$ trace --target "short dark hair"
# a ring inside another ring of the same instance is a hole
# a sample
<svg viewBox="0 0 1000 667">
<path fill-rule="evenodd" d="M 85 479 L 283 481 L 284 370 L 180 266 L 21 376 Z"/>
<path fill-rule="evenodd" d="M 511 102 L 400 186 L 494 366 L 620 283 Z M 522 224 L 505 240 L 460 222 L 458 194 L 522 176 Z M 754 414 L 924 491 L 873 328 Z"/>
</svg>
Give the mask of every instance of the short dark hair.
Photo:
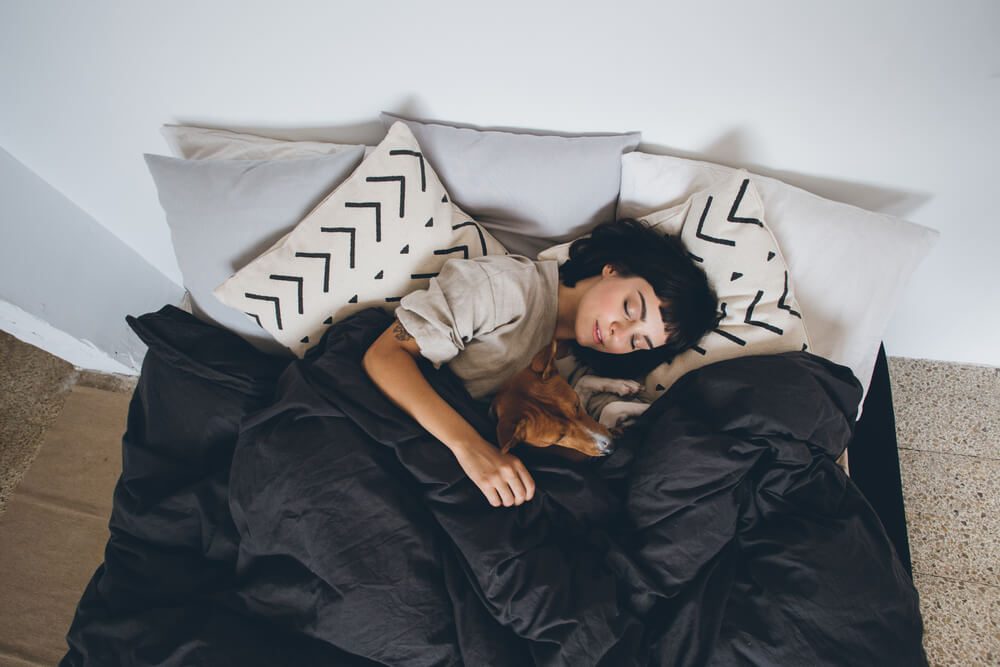
<svg viewBox="0 0 1000 667">
<path fill-rule="evenodd" d="M 622 276 L 639 276 L 649 282 L 661 303 L 660 310 L 668 335 L 665 346 L 621 355 L 602 353 L 571 341 L 573 355 L 597 374 L 613 377 L 639 377 L 695 345 L 706 333 L 716 327 L 720 319 L 717 296 L 705 273 L 688 252 L 679 238 L 657 232 L 642 221 L 628 218 L 599 224 L 588 236 L 578 239 L 571 244 L 567 261 L 559 267 L 560 282 L 571 288 L 580 280 L 600 274 L 606 264 L 611 264 Z"/>
</svg>

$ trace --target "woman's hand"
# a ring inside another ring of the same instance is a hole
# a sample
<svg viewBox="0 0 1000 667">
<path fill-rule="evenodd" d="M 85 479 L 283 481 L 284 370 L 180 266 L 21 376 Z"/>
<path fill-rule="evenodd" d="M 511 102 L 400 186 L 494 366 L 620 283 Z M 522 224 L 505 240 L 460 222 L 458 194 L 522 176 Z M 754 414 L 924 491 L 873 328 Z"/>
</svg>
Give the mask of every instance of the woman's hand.
<svg viewBox="0 0 1000 667">
<path fill-rule="evenodd" d="M 508 453 L 501 452 L 485 440 L 480 440 L 472 444 L 454 448 L 453 450 L 459 463 L 470 479 L 478 486 L 493 507 L 519 505 L 533 498 L 535 487 L 535 483 L 523 463 L 516 457 Z"/>
</svg>

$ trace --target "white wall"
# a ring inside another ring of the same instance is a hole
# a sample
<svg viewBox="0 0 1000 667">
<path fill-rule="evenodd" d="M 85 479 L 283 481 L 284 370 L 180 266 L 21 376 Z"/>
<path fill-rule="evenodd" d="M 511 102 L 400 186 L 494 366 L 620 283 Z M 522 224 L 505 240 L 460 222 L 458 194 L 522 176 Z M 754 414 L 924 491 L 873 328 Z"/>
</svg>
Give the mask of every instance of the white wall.
<svg viewBox="0 0 1000 667">
<path fill-rule="evenodd" d="M 130 248 L 5 151 L 0 149 L 0 290 L 0 328 L 79 367 L 106 372 L 138 374 L 147 347 L 128 326 L 124 317 L 159 310 L 164 304 L 179 304 L 184 291 Z"/>
<path fill-rule="evenodd" d="M 942 231 L 941 241 L 915 277 L 886 335 L 887 351 L 896 355 L 1000 365 L 994 258 L 1000 240 L 993 169 L 1000 133 L 1000 3 L 990 0 L 952 2 L 844 0 L 826 3 L 780 2 L 402 2 L 344 3 L 310 0 L 269 3 L 240 0 L 150 2 L 5 0 L 0 6 L 0 145 L 175 281 L 181 280 L 142 152 L 167 152 L 157 130 L 165 121 L 250 128 L 316 128 L 322 136 L 373 141 L 380 137 L 375 119 L 380 109 L 472 123 L 576 131 L 642 130 L 648 148 L 751 168 L 826 196 L 898 215 Z"/>
</svg>

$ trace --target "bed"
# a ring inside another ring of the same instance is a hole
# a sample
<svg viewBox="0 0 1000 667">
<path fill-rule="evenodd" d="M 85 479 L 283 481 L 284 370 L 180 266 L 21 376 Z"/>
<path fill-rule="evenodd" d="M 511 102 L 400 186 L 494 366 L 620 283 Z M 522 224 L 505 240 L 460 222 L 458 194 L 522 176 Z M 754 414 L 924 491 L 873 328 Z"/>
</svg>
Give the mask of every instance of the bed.
<svg viewBox="0 0 1000 667">
<path fill-rule="evenodd" d="M 573 464 L 542 449 L 518 451 L 539 485 L 535 500 L 517 508 L 492 509 L 449 453 L 375 388 L 359 365 L 368 344 L 391 323 L 391 309 L 359 303 L 317 330 L 283 330 L 285 354 L 275 354 L 275 333 L 225 324 L 198 307 L 193 314 L 172 306 L 127 320 L 149 349 L 130 407 L 105 559 L 82 594 L 62 665 L 378 665 L 484 665 L 925 664 L 918 599 L 910 575 L 885 349 L 866 345 L 856 366 L 843 363 L 848 343 L 810 336 L 811 350 L 789 341 L 785 349 L 726 357 L 695 365 L 655 393 L 652 406 L 608 458 Z M 584 229 L 529 229 L 489 204 L 490 193 L 466 192 L 427 127 L 417 137 L 453 195 L 509 249 L 533 253 Z M 207 267 L 205 228 L 187 240 L 177 218 L 170 222 L 185 281 L 196 303 L 248 260 L 289 240 L 289 227 L 264 232 L 213 275 L 195 276 Z M 420 365 L 432 385 L 490 441 L 496 436 L 486 406 L 471 399 L 449 368 Z M 366 159 L 356 149 L 347 168 L 334 158 L 299 158 L 252 170 L 330 168 L 315 184 L 318 193 Z M 636 184 L 619 171 L 613 180 L 612 215 Z M 312 196 L 286 212 L 292 225 L 331 198 Z M 622 134 L 609 143 L 619 169 L 638 138 Z M 922 245 L 890 268 L 902 283 L 927 242 L 913 230 Z M 205 183 L 206 156 L 189 156 L 194 182 Z M 569 210 L 567 218 L 588 221 L 610 214 L 593 205 L 588 215 Z M 215 168 L 243 170 L 230 155 L 218 155 Z M 573 138 L 547 135 L 546 156 Z M 151 162 L 169 221 L 173 206 Z M 192 187 L 179 183 L 185 211 L 191 211 Z M 288 148 L 252 139 L 255 152 Z M 850 477 L 835 461 L 849 447 Z M 579 146 L 566 146 L 569 162 L 581 163 Z M 465 244 L 490 249 L 479 232 Z M 797 302 L 810 319 L 806 288 Z M 654 204 L 630 195 L 634 210 Z M 188 165 L 166 164 L 174 178 Z M 219 213 L 208 209 L 191 229 Z M 476 129 L 456 128 L 455 142 Z"/>
</svg>

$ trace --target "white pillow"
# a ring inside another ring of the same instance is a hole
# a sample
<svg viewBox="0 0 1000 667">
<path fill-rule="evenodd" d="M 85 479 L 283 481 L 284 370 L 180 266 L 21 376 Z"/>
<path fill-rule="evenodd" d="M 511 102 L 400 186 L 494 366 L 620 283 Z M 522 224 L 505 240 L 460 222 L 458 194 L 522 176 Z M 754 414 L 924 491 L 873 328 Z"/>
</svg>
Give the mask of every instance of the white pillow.
<svg viewBox="0 0 1000 667">
<path fill-rule="evenodd" d="M 852 369 L 867 394 L 878 350 L 893 310 L 908 279 L 939 238 L 939 232 L 891 216 L 828 200 L 774 179 L 752 175 L 768 215 L 768 223 L 786 259 L 799 304 L 810 333 L 810 351 Z M 668 156 L 634 152 L 622 157 L 622 186 L 617 216 L 640 218 L 685 200 L 690 194 L 732 176 L 738 170 L 720 165 Z"/>
<path fill-rule="evenodd" d="M 227 130 L 175 125 L 163 125 L 160 131 L 174 155 L 183 159 L 206 160 L 220 160 L 224 159 L 251 160 L 293 159 L 322 156 L 356 148 L 358 146 L 318 141 L 287 141 Z M 373 147 L 366 147 L 366 157 Z"/>
<path fill-rule="evenodd" d="M 391 313 L 404 295 L 426 287 L 445 261 L 453 257 L 465 258 L 506 252 L 502 245 L 452 203 L 447 193 L 407 126 L 396 122 L 382 142 L 352 174 L 283 238 L 213 291 L 222 302 L 253 317 L 270 334 L 299 357 L 316 344 L 330 325 L 361 309 L 378 305 Z"/>
<path fill-rule="evenodd" d="M 697 345 L 651 371 L 644 380 L 643 398 L 649 402 L 656 399 L 686 373 L 700 367 L 735 357 L 806 350 L 809 342 L 781 252 L 765 221 L 764 207 L 750 175 L 741 170 L 733 176 L 691 196 L 685 203 L 644 216 L 645 222 L 664 235 L 679 236 L 690 256 L 701 266 L 718 296 L 723 317 L 718 326 L 703 337 Z M 540 252 L 539 259 L 555 259 L 561 263 L 568 257 L 569 243 Z"/>
</svg>

